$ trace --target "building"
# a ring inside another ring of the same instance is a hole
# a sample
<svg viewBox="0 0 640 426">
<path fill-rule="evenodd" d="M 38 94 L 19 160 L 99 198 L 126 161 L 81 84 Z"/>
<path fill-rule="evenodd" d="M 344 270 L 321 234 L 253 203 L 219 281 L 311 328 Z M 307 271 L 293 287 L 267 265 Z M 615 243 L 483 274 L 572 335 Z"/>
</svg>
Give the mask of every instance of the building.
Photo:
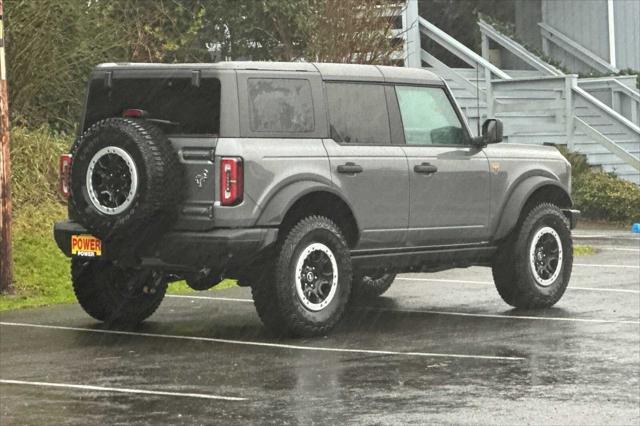
<svg viewBox="0 0 640 426">
<path fill-rule="evenodd" d="M 507 34 L 488 22 L 478 21 L 482 39 L 482 53 L 473 51 L 449 35 L 446 28 L 439 28 L 418 14 L 417 0 L 407 0 L 402 10 L 405 66 L 430 68 L 445 78 L 461 106 L 473 130 L 478 129 L 481 122 L 488 117 L 498 117 L 505 123 L 505 142 L 564 145 L 570 150 L 584 154 L 591 165 L 616 174 L 622 178 L 640 184 L 640 94 L 637 75 L 617 75 L 624 69 L 640 70 L 640 0 L 516 0 L 514 31 Z M 448 66 L 446 59 L 421 48 L 421 37 L 427 37 L 468 67 Z"/>
</svg>

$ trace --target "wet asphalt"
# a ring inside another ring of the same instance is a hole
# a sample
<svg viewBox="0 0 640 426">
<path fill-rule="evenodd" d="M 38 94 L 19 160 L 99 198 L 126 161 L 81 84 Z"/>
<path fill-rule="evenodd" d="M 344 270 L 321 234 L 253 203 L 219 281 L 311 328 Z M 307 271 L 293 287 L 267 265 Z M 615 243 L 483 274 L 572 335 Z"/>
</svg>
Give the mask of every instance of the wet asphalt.
<svg viewBox="0 0 640 426">
<path fill-rule="evenodd" d="M 514 311 L 500 299 L 492 284 L 490 269 L 477 267 L 430 274 L 402 274 L 383 298 L 351 307 L 343 323 L 326 338 L 274 340 L 263 328 L 253 308 L 248 289 L 238 288 L 167 297 L 156 314 L 136 329 L 108 329 L 88 317 L 76 304 L 0 313 L 0 425 L 43 424 L 423 424 L 638 424 L 640 420 L 640 238 L 627 232 L 583 230 L 575 232 L 575 243 L 599 247 L 597 254 L 575 258 L 572 280 L 562 300 L 553 308 L 540 311 Z"/>
</svg>

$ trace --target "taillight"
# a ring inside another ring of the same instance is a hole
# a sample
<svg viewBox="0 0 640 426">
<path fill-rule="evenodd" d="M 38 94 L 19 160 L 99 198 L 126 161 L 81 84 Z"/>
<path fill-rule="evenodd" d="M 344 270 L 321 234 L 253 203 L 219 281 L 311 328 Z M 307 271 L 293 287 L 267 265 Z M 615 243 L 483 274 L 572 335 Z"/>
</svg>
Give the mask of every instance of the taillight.
<svg viewBox="0 0 640 426">
<path fill-rule="evenodd" d="M 72 157 L 70 154 L 63 154 L 60 156 L 59 167 L 59 178 L 60 180 L 59 185 L 59 189 L 61 194 L 64 199 L 68 199 L 70 194 L 69 183 L 71 167 Z"/>
<path fill-rule="evenodd" d="M 220 203 L 224 206 L 230 206 L 238 204 L 243 201 L 243 164 L 241 158 L 233 157 L 223 157 L 220 162 Z"/>
</svg>

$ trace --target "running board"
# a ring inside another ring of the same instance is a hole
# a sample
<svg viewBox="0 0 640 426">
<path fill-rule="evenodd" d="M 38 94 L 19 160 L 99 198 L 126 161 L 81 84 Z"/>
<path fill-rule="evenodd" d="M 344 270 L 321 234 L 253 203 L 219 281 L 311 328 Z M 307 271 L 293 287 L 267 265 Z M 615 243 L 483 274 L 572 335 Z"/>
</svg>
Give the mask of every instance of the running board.
<svg viewBox="0 0 640 426">
<path fill-rule="evenodd" d="M 489 266 L 497 247 L 493 246 L 474 246 L 476 247 L 427 249 L 420 250 L 376 253 L 356 251 L 352 252 L 352 262 L 354 269 L 369 270 L 392 269 L 397 272 L 410 272 L 443 270 L 460 267 L 467 267 L 476 265 Z"/>
</svg>

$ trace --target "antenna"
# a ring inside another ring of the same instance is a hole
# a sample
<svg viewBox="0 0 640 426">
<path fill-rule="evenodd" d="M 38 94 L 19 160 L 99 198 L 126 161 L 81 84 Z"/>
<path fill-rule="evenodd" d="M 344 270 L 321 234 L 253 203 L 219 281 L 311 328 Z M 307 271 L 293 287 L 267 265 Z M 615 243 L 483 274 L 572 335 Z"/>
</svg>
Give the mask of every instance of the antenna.
<svg viewBox="0 0 640 426">
<path fill-rule="evenodd" d="M 479 91 L 479 65 L 477 61 L 476 62 L 476 90 L 477 112 L 477 136 L 481 136 L 480 125 L 481 118 L 480 116 L 480 112 Z"/>
</svg>

